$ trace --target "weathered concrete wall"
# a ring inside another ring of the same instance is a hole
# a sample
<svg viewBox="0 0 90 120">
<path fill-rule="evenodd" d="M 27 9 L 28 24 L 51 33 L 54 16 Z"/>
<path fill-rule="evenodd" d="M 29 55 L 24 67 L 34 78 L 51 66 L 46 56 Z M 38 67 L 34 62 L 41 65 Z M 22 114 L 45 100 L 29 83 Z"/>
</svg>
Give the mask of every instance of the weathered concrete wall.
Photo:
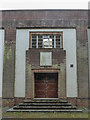
<svg viewBox="0 0 90 120">
<path fill-rule="evenodd" d="M 89 63 L 89 87 L 90 85 L 90 29 L 88 29 L 88 51 L 89 59 L 88 57 Z M 89 92 L 90 94 L 90 90 L 89 88 Z M 90 95 L 89 93 L 89 97 L 90 99 Z"/>
<path fill-rule="evenodd" d="M 0 30 L 0 99 L 2 97 L 2 84 L 3 82 L 2 83 L 3 79 L 3 58 L 4 44 L 4 30 Z M 2 100 L 0 100 L 0 101 L 1 101 Z"/>
<path fill-rule="evenodd" d="M 11 27 L 10 29 L 10 27 L 6 27 L 5 30 L 5 36 L 4 49 L 4 53 L 3 68 L 3 89 L 2 94 L 3 98 L 13 98 L 14 96 L 14 89 L 15 75 L 15 46 L 16 40 L 15 42 L 16 36 L 15 28 Z"/>
<path fill-rule="evenodd" d="M 32 87 L 32 71 L 31 64 L 28 63 L 28 59 L 26 59 L 26 84 L 25 87 L 26 87 L 25 91 L 26 89 L 25 94 L 26 99 L 27 98 L 31 98 L 32 94 L 32 90 L 33 92 Z M 27 58 L 27 57 L 26 56 L 26 58 Z"/>
<path fill-rule="evenodd" d="M 66 59 L 64 59 L 63 63 L 60 63 L 60 97 L 63 98 L 67 97 L 66 90 Z"/>
<path fill-rule="evenodd" d="M 3 98 L 10 98 L 14 97 L 14 87 L 15 73 L 15 65 L 14 67 L 15 63 L 15 45 L 14 44 L 6 43 L 4 45 L 4 59 L 3 64 L 4 62 L 3 67 L 3 72 L 4 70 L 3 75 Z"/>
<path fill-rule="evenodd" d="M 77 43 L 76 41 L 77 51 L 76 49 L 77 57 L 77 72 L 78 90 L 78 97 L 82 98 L 86 98 L 88 95 L 88 61 L 87 38 L 88 19 L 88 11 L 84 10 L 63 10 L 46 10 L 38 11 L 40 10 L 34 11 L 36 10 L 32 11 L 32 10 L 30 11 L 4 11 L 2 12 L 2 16 L 3 20 L 2 25 L 5 29 L 5 45 L 6 45 L 8 41 L 11 47 L 13 43 L 14 47 L 14 53 L 15 51 L 15 45 L 16 35 L 15 31 L 16 27 L 24 27 L 22 28 L 30 27 L 28 28 L 33 27 L 38 28 L 36 27 L 46 28 L 44 27 L 53 28 L 70 28 L 75 27 L 76 29 L 76 35 Z M 4 59 L 7 64 L 7 65 L 8 66 L 4 66 L 5 72 L 4 70 L 4 78 L 3 80 L 4 84 L 3 88 L 4 92 L 3 93 L 3 97 L 13 97 L 13 93 L 12 95 L 6 95 L 7 88 L 8 89 L 10 90 L 8 92 L 13 92 L 14 94 L 14 90 L 12 90 L 14 84 L 15 78 L 15 61 L 14 62 L 13 60 L 12 66 L 13 70 L 9 70 L 9 72 L 7 68 L 10 67 L 9 61 L 8 63 L 7 63 L 7 59 L 4 57 L 6 59 Z M 6 77 L 8 72 L 10 77 L 5 78 L 5 75 Z M 15 54 L 12 55 L 14 61 L 15 55 Z M 9 82 L 9 80 L 11 80 L 11 82 Z M 84 52 L 84 56 L 83 54 Z M 13 78 L 12 76 L 13 74 Z M 6 79 L 8 78 L 10 79 Z M 12 93 L 8 93 L 10 94 Z M 8 84 L 7 82 L 8 81 Z"/>
<path fill-rule="evenodd" d="M 52 62 L 52 66 L 56 68 L 57 68 L 61 65 L 59 64 L 64 62 L 63 61 L 66 57 L 66 55 L 65 50 L 56 48 L 57 49 L 52 49 L 54 48 L 50 49 L 49 48 L 47 49 L 43 49 L 45 48 L 39 49 L 39 47 L 37 51 L 37 49 L 30 48 L 32 49 L 30 49 L 27 51 L 27 55 L 29 60 L 29 62 L 32 66 L 33 70 L 34 68 L 37 69 L 41 67 L 40 64 L 40 52 L 48 52 L 46 53 L 51 52 L 52 54 L 52 60 L 51 58 Z M 44 68 L 43 65 L 42 67 Z"/>
<path fill-rule="evenodd" d="M 81 98 L 87 98 L 88 96 L 88 73 L 89 75 L 88 68 L 88 41 L 87 32 L 87 28 L 84 23 L 81 22 L 81 26 L 78 28 L 77 26 L 77 33 L 80 33 L 78 34 L 77 35 L 77 69 L 78 83 L 78 97 Z M 80 37 L 81 35 L 81 39 Z"/>
</svg>

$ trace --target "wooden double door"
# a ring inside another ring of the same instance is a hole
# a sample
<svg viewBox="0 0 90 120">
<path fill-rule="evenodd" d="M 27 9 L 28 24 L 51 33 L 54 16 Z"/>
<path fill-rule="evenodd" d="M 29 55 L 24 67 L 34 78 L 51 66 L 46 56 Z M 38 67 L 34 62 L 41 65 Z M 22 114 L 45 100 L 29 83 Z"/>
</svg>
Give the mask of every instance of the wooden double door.
<svg viewBox="0 0 90 120">
<path fill-rule="evenodd" d="M 35 73 L 35 97 L 38 98 L 57 98 L 58 96 L 58 73 Z"/>
</svg>

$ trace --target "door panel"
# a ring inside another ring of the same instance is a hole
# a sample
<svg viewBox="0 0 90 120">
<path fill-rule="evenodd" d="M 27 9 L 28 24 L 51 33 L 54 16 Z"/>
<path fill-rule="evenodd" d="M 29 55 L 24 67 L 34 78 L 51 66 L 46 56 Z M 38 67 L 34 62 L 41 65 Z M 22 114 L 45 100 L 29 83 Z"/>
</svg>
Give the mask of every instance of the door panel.
<svg viewBox="0 0 90 120">
<path fill-rule="evenodd" d="M 48 84 L 47 86 L 47 90 L 56 90 L 57 86 L 57 84 Z"/>
<path fill-rule="evenodd" d="M 57 98 L 57 91 L 53 90 L 46 92 L 48 93 L 46 97 L 47 98 Z"/>
</svg>

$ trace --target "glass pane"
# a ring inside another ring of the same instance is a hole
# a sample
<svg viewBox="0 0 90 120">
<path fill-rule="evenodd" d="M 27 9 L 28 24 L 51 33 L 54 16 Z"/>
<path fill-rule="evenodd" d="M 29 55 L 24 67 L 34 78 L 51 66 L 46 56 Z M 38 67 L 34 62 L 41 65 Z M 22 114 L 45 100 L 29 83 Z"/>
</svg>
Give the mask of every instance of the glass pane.
<svg viewBox="0 0 90 120">
<path fill-rule="evenodd" d="M 32 35 L 32 48 L 36 48 L 36 35 Z"/>
<path fill-rule="evenodd" d="M 49 39 L 45 39 L 44 37 L 43 42 L 43 44 L 44 48 L 48 48 L 49 46 Z"/>
<path fill-rule="evenodd" d="M 33 38 L 36 39 L 36 35 L 34 35 L 36 34 L 32 35 L 32 40 Z"/>
</svg>

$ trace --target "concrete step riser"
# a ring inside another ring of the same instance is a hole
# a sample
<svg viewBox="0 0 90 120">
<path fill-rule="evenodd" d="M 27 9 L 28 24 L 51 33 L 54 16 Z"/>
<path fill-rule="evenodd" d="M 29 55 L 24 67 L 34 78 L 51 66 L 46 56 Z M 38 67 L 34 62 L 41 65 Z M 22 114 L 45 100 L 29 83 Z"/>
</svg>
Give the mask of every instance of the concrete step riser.
<svg viewBox="0 0 90 120">
<path fill-rule="evenodd" d="M 43 106 L 18 106 L 12 107 L 15 109 L 76 109 L 78 107 L 74 106 L 45 106 L 41 105 Z"/>
<path fill-rule="evenodd" d="M 67 102 L 68 101 L 63 101 L 57 100 L 59 101 L 51 100 L 46 100 L 48 101 L 44 100 L 39 100 L 41 101 L 37 100 L 38 101 L 25 101 L 17 106 L 15 106 L 11 109 L 8 110 L 9 113 L 10 111 L 13 112 L 19 112 L 17 111 L 22 112 L 79 112 L 81 111 L 76 109 L 78 108 L 76 106 L 72 106 L 72 104 Z"/>
<path fill-rule="evenodd" d="M 21 110 L 28 109 L 44 109 L 42 110 L 47 109 L 59 109 L 57 110 L 62 109 L 77 109 L 75 108 L 13 108 L 16 109 L 23 109 Z"/>
<path fill-rule="evenodd" d="M 82 112 L 82 110 L 44 110 L 46 109 L 42 110 L 28 110 L 30 109 L 24 110 L 15 110 L 12 108 L 7 111 L 8 112 Z"/>
<path fill-rule="evenodd" d="M 29 101 L 25 102 L 24 100 L 24 103 L 29 103 L 27 104 L 36 103 L 58 103 L 62 104 L 65 103 L 69 103 L 67 102 L 63 102 L 57 101 L 59 102 L 55 101 L 50 101 L 52 102 L 48 101 L 44 101 L 40 102 L 42 101 L 32 102 L 27 102 Z"/>
<path fill-rule="evenodd" d="M 19 104 L 19 106 L 40 106 L 38 105 L 43 106 L 41 105 L 48 106 L 71 106 L 71 104 L 46 104 L 42 103 L 38 104 L 34 103 L 36 104 Z"/>
<path fill-rule="evenodd" d="M 61 107 L 71 107 L 73 105 L 19 105 L 19 107 L 30 107 L 28 106 L 37 107 L 46 107 L 44 106 L 49 107 L 58 107 L 56 106 Z"/>
</svg>

